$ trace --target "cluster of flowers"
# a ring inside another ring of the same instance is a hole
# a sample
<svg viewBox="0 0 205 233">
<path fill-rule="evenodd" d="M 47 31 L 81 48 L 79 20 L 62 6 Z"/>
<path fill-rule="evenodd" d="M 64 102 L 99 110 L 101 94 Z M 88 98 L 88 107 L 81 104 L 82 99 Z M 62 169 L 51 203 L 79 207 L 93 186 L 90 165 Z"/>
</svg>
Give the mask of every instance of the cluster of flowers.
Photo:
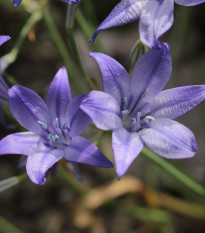
<svg viewBox="0 0 205 233">
<path fill-rule="evenodd" d="M 87 94 L 81 94 L 72 99 L 67 73 L 64 67 L 57 72 L 49 88 L 45 103 L 34 91 L 16 84 L 9 89 L 0 76 L 0 103 L 9 105 L 11 112 L 16 119 L 29 132 L 22 132 L 9 135 L 0 141 L 0 154 L 21 154 L 27 156 L 26 168 L 29 177 L 34 183 L 42 185 L 46 180 L 46 173 L 55 163 L 64 157 L 70 164 L 79 163 L 108 168 L 113 165 L 91 141 L 79 135 L 87 129 L 92 120 L 98 129 L 105 130 L 112 130 L 112 146 L 116 172 L 119 178 L 124 175 L 145 144 L 156 153 L 163 157 L 170 159 L 180 159 L 194 156 L 197 150 L 197 145 L 194 135 L 188 128 L 174 120 L 192 109 L 205 100 L 205 85 L 195 85 L 175 88 L 163 91 L 162 90 L 170 78 L 172 67 L 171 49 L 167 43 L 159 43 L 158 38 L 172 26 L 173 20 L 174 2 L 188 6 L 199 4 L 205 2 L 205 0 L 121 0 L 97 29 L 90 41 L 93 42 L 98 33 L 102 30 L 126 24 L 140 18 L 140 38 L 150 49 L 136 62 L 131 79 L 122 65 L 112 58 L 105 54 L 93 52 L 89 55 L 95 59 L 102 73 L 104 92 L 94 90 Z M 62 0 L 71 5 L 76 4 L 80 0 Z M 7 36 L 0 36 L 0 45 L 10 38 Z M 18 6 L 21 0 L 14 0 L 14 5 Z"/>
</svg>

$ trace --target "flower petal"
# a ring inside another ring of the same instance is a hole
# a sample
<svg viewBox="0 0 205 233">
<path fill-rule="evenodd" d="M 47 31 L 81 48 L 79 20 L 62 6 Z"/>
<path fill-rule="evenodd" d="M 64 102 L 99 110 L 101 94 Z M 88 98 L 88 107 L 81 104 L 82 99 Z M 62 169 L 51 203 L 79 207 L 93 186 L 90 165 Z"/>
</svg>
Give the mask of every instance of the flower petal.
<svg viewBox="0 0 205 233">
<path fill-rule="evenodd" d="M 19 7 L 18 6 L 21 2 L 23 0 L 13 0 L 13 4 L 15 7 Z"/>
<path fill-rule="evenodd" d="M 64 156 L 68 161 L 72 162 L 76 162 L 85 164 L 99 167 L 103 167 L 108 168 L 113 167 L 112 163 L 105 157 L 102 153 L 92 142 L 87 139 L 80 136 L 78 136 L 72 139 L 70 144 L 64 151 Z"/>
<path fill-rule="evenodd" d="M 122 122 L 120 116 L 120 108 L 118 104 L 114 98 L 110 95 L 106 93 L 98 91 L 91 91 L 83 101 L 80 107 L 91 118 L 96 126 L 100 129 L 105 130 L 110 130 L 118 128 L 122 125 Z"/>
<path fill-rule="evenodd" d="M 140 135 L 143 140 L 150 149 L 161 156 L 170 159 L 179 159 L 188 158 L 194 156 L 197 150 L 197 146 L 195 138 L 191 130 L 179 123 L 175 121 L 169 119 L 163 118 L 158 118 L 150 122 L 150 128 L 146 128 L 140 131 Z"/>
<path fill-rule="evenodd" d="M 70 5 L 74 4 L 78 4 L 76 3 L 80 2 L 80 0 L 60 0 L 68 4 L 72 4 Z"/>
<path fill-rule="evenodd" d="M 0 38 L 0 46 L 4 43 L 10 39 L 11 39 L 11 37 L 6 35 L 1 35 Z"/>
<path fill-rule="evenodd" d="M 48 109 L 51 115 L 51 119 L 55 121 L 57 117 L 58 119 L 60 124 L 64 124 L 66 120 L 65 119 L 65 115 L 67 108 L 68 105 L 71 100 L 71 93 L 68 78 L 67 72 L 65 67 L 62 67 L 57 73 L 54 78 L 49 88 L 46 100 L 46 103 L 48 107 Z"/>
<path fill-rule="evenodd" d="M 124 25 L 125 24 L 132 22 L 138 19 L 143 8 L 147 0 L 121 0 L 113 9 L 106 19 L 102 22 L 95 32 L 93 36 L 90 40 L 91 44 L 93 44 L 93 42 L 96 37 L 101 30 L 107 29 Z"/>
<path fill-rule="evenodd" d="M 173 10 L 174 12 L 174 4 L 173 0 L 149 0 L 144 7 L 140 17 L 139 29 L 140 33 L 140 37 L 143 43 L 145 43 L 147 46 L 152 47 L 157 43 L 157 39 L 163 34 L 172 26 L 174 19 Z"/>
<path fill-rule="evenodd" d="M 115 164 L 115 168 L 119 178 L 124 175 L 127 170 L 135 159 L 139 154 L 141 151 L 143 147 L 143 143 L 139 137 L 138 133 L 135 132 L 133 133 L 128 132 L 125 128 L 122 127 L 118 129 L 113 131 L 112 138 L 112 145 L 114 156 Z"/>
<path fill-rule="evenodd" d="M 114 97 L 120 106 L 122 105 L 125 97 L 128 99 L 126 100 L 128 100 L 130 96 L 131 80 L 128 73 L 127 72 L 122 65 L 112 58 L 106 55 L 99 53 L 90 53 L 90 56 L 94 58 L 98 64 L 103 78 L 103 81 L 104 91 Z"/>
<path fill-rule="evenodd" d="M 192 6 L 200 4 L 205 2 L 205 0 L 174 0 L 175 2 L 175 3 L 186 6 Z"/>
<path fill-rule="evenodd" d="M 179 87 L 160 92 L 149 105 L 145 107 L 150 110 L 149 116 L 150 115 L 159 118 L 165 118 L 174 119 L 184 114 L 192 109 L 205 100 L 205 85 L 195 85 L 191 86 Z"/>
<path fill-rule="evenodd" d="M 27 155 L 27 156 L 31 154 L 35 151 L 39 144 L 39 136 L 36 135 L 31 132 L 23 132 L 21 133 L 17 133 L 9 135 L 4 138 L 0 141 L 0 153 L 1 155 L 8 154 L 16 154 Z"/>
<path fill-rule="evenodd" d="M 72 100 L 68 106 L 66 114 L 66 119 L 68 123 L 67 127 L 68 126 L 70 130 L 70 136 L 73 137 L 77 136 L 84 132 L 87 129 L 91 122 L 91 118 L 80 108 L 82 101 L 87 95 L 83 94 L 81 94 L 72 99 Z"/>
<path fill-rule="evenodd" d="M 33 91 L 27 88 L 18 85 L 14 85 L 9 91 L 9 105 L 12 113 L 16 119 L 22 126 L 30 131 L 37 133 L 41 132 L 42 130 L 42 126 L 37 122 L 40 121 L 48 125 L 50 124 L 50 116 L 46 105 L 42 99 Z"/>
<path fill-rule="evenodd" d="M 41 185 L 45 184 L 46 180 L 45 175 L 46 177 L 46 173 L 48 170 L 50 168 L 63 157 L 63 151 L 61 150 L 46 150 L 46 147 L 45 150 L 37 151 L 33 154 L 29 156 L 28 157 L 26 165 L 27 173 L 33 183 L 40 185 Z"/>
<path fill-rule="evenodd" d="M 171 50 L 168 44 L 161 44 L 161 47 L 152 49 L 146 53 L 139 59 L 134 68 L 131 87 L 132 89 L 132 94 L 134 97 L 133 103 L 138 103 L 140 99 L 144 102 L 149 100 L 156 96 L 163 88 L 166 84 L 169 79 L 171 73 L 172 67 Z"/>
</svg>

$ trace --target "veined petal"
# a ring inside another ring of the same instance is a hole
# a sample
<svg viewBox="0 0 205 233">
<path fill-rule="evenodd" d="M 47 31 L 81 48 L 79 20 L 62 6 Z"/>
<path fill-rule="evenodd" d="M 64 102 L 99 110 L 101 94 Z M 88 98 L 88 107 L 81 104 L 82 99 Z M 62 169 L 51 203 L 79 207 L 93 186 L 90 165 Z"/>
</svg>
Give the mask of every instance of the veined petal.
<svg viewBox="0 0 205 233">
<path fill-rule="evenodd" d="M 1 35 L 0 38 L 0 46 L 4 43 L 10 39 L 11 39 L 11 37 L 6 35 Z"/>
<path fill-rule="evenodd" d="M 15 7 L 19 7 L 18 6 L 21 2 L 23 0 L 13 0 L 13 4 Z"/>
<path fill-rule="evenodd" d="M 34 153 L 34 151 L 38 148 L 39 142 L 39 136 L 38 136 L 31 132 L 24 132 L 20 133 L 17 133 L 9 135 L 4 138 L 0 141 L 0 153 L 1 155 L 8 154 L 14 154 L 27 155 L 27 156 Z"/>
<path fill-rule="evenodd" d="M 161 44 L 161 47 L 157 48 L 153 48 L 146 53 L 139 59 L 134 68 L 131 87 L 132 89 L 132 94 L 134 97 L 134 103 L 138 103 L 141 99 L 143 102 L 149 100 L 156 96 L 163 88 L 166 84 L 169 79 L 171 73 L 172 67 L 171 50 L 168 44 Z"/>
<path fill-rule="evenodd" d="M 65 67 L 62 67 L 57 73 L 54 78 L 49 88 L 46 100 L 46 103 L 48 107 L 48 109 L 51 115 L 52 120 L 56 121 L 54 119 L 58 118 L 60 124 L 66 123 L 65 122 L 65 116 L 67 108 L 68 105 L 71 100 L 71 93 L 68 78 L 67 72 Z"/>
<path fill-rule="evenodd" d="M 195 85 L 191 86 L 179 87 L 163 91 L 158 94 L 151 103 L 146 106 L 146 108 L 150 110 L 149 116 L 150 115 L 157 118 L 165 118 L 174 119 L 184 114 L 192 109 L 205 100 L 205 85 Z"/>
<path fill-rule="evenodd" d="M 119 178 L 124 175 L 127 170 L 135 159 L 139 154 L 141 151 L 143 147 L 143 143 L 139 136 L 137 132 L 132 133 L 128 132 L 125 128 L 121 127 L 121 128 L 114 130 L 112 136 L 112 145 L 114 156 L 115 163 L 115 167 L 117 174 Z"/>
<path fill-rule="evenodd" d="M 70 145 L 66 148 L 64 150 L 64 156 L 68 161 L 72 162 L 76 162 L 94 166 L 101 167 L 109 168 L 113 166 L 112 164 L 102 153 L 92 142 L 87 139 L 80 136 L 74 137 L 71 141 Z"/>
<path fill-rule="evenodd" d="M 144 43 L 150 47 L 154 47 L 157 42 L 157 39 L 163 34 L 172 26 L 174 19 L 173 10 L 174 12 L 174 4 L 173 0 L 149 0 L 144 7 L 140 17 L 139 29 L 140 33 L 140 37 L 143 43 Z"/>
<path fill-rule="evenodd" d="M 13 115 L 16 119 L 22 126 L 30 131 L 37 133 L 41 132 L 42 130 L 42 126 L 38 123 L 39 121 L 44 123 L 47 125 L 51 124 L 50 123 L 50 116 L 46 105 L 39 95 L 38 95 L 33 91 L 27 88 L 23 87 L 19 85 L 14 85 L 9 91 L 9 104 L 11 111 Z"/>
<path fill-rule="evenodd" d="M 70 129 L 70 136 L 73 137 L 80 135 L 83 132 L 87 129 L 91 122 L 91 118 L 80 108 L 80 103 L 81 105 L 82 101 L 87 95 L 83 94 L 81 94 L 72 99 L 72 100 L 68 106 L 66 114 L 66 119 L 68 123 L 68 125 L 67 125 Z"/>
<path fill-rule="evenodd" d="M 175 3 L 186 6 L 192 6 L 200 4 L 205 2 L 205 0 L 174 0 L 175 2 Z"/>
<path fill-rule="evenodd" d="M 106 19 L 102 22 L 95 32 L 93 36 L 90 41 L 91 43 L 92 44 L 94 40 L 100 31 L 106 29 L 121 26 L 128 23 L 132 22 L 138 19 L 147 0 L 121 0 L 113 9 Z"/>
<path fill-rule="evenodd" d="M 63 151 L 61 150 L 46 150 L 46 147 L 45 150 L 37 151 L 33 154 L 29 156 L 28 157 L 26 165 L 27 173 L 33 183 L 40 185 L 41 185 L 45 184 L 46 180 L 45 175 L 46 177 L 46 173 L 48 170 L 50 168 L 63 157 Z"/>
<path fill-rule="evenodd" d="M 80 107 L 93 121 L 96 126 L 100 129 L 105 130 L 110 130 L 118 128 L 122 125 L 122 122 L 120 116 L 120 108 L 118 104 L 114 98 L 110 95 L 106 93 L 98 91 L 91 91 L 83 101 Z"/>
<path fill-rule="evenodd" d="M 142 139 L 151 150 L 163 157 L 170 159 L 179 159 L 188 158 L 194 156 L 197 150 L 197 146 L 195 138 L 191 130 L 176 121 L 164 118 L 160 118 L 153 120 L 151 120 L 150 124 L 150 128 L 146 128 L 140 131 L 140 135 Z"/>
<path fill-rule="evenodd" d="M 128 100 L 130 96 L 131 80 L 128 73 L 127 72 L 122 65 L 112 58 L 108 56 L 101 53 L 90 53 L 90 56 L 94 58 L 98 64 L 103 78 L 103 83 L 104 91 L 114 97 L 120 106 L 122 106 L 125 96 L 127 99 Z"/>
</svg>

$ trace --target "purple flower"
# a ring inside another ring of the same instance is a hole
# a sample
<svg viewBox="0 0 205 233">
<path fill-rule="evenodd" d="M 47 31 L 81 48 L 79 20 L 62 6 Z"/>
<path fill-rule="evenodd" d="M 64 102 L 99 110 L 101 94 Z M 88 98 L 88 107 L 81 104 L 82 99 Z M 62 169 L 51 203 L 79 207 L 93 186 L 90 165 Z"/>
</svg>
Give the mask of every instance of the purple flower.
<svg viewBox="0 0 205 233">
<path fill-rule="evenodd" d="M 68 4 L 72 4 L 70 5 L 74 4 L 78 4 L 76 3 L 80 2 L 80 0 L 60 0 L 62 1 L 67 3 Z"/>
<path fill-rule="evenodd" d="M 174 18 L 173 11 L 174 13 L 174 2 L 181 5 L 190 6 L 196 5 L 205 2 L 205 0 L 121 0 L 114 8 L 105 20 L 100 24 L 90 41 L 92 43 L 99 32 L 102 30 L 111 28 L 121 26 L 134 21 L 140 18 L 139 27 L 140 37 L 143 43 L 150 47 L 154 47 L 157 42 L 157 39 L 163 34 L 172 26 Z"/>
<path fill-rule="evenodd" d="M 26 167 L 28 175 L 32 181 L 37 184 L 43 185 L 46 180 L 45 176 L 48 169 L 61 159 L 64 158 L 70 162 L 76 162 L 103 167 L 112 167 L 112 163 L 105 157 L 93 143 L 79 135 L 89 126 L 91 119 L 78 107 L 85 96 L 86 95 L 79 95 L 72 99 L 66 70 L 63 66 L 58 72 L 50 85 L 45 103 L 36 93 L 29 89 L 18 85 L 13 86 L 9 91 L 9 104 L 12 114 L 21 125 L 30 132 L 24 132 L 12 134 L 4 138 L 0 142 L 0 154 L 20 154 L 28 156 L 26 164 Z"/>
<path fill-rule="evenodd" d="M 103 130 L 113 130 L 112 137 L 112 147 L 114 156 L 116 171 L 119 177 L 123 175 L 141 151 L 144 143 L 153 151 L 163 157 L 170 159 L 180 159 L 194 156 L 197 149 L 195 138 L 192 132 L 183 125 L 173 120 L 174 119 L 184 114 L 205 100 L 205 85 L 179 87 L 163 91 L 162 90 L 169 79 L 172 67 L 171 53 L 170 48 L 167 44 L 161 44 L 161 48 L 154 48 L 147 52 L 139 59 L 134 68 L 131 80 L 127 72 L 117 61 L 106 55 L 99 53 L 89 53 L 95 59 L 99 66 L 103 79 L 104 92 L 98 91 L 91 91 L 83 101 L 81 107 L 91 118 L 96 126 Z"/>
<path fill-rule="evenodd" d="M 4 43 L 10 39 L 10 36 L 6 35 L 0 35 L 0 46 Z"/>
<path fill-rule="evenodd" d="M 23 0 L 13 0 L 13 4 L 15 7 L 19 7 L 18 6 L 21 2 Z"/>
</svg>

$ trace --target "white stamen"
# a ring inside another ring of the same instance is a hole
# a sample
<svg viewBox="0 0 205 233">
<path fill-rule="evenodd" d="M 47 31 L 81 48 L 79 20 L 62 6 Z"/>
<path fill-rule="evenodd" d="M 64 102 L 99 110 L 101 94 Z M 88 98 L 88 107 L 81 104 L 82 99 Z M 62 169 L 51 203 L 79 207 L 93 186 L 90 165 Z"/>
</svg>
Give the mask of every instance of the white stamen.
<svg viewBox="0 0 205 233">
<path fill-rule="evenodd" d="M 41 125 L 43 129 L 47 129 L 47 127 L 46 123 L 42 122 L 43 121 L 38 120 L 38 123 Z"/>
</svg>

